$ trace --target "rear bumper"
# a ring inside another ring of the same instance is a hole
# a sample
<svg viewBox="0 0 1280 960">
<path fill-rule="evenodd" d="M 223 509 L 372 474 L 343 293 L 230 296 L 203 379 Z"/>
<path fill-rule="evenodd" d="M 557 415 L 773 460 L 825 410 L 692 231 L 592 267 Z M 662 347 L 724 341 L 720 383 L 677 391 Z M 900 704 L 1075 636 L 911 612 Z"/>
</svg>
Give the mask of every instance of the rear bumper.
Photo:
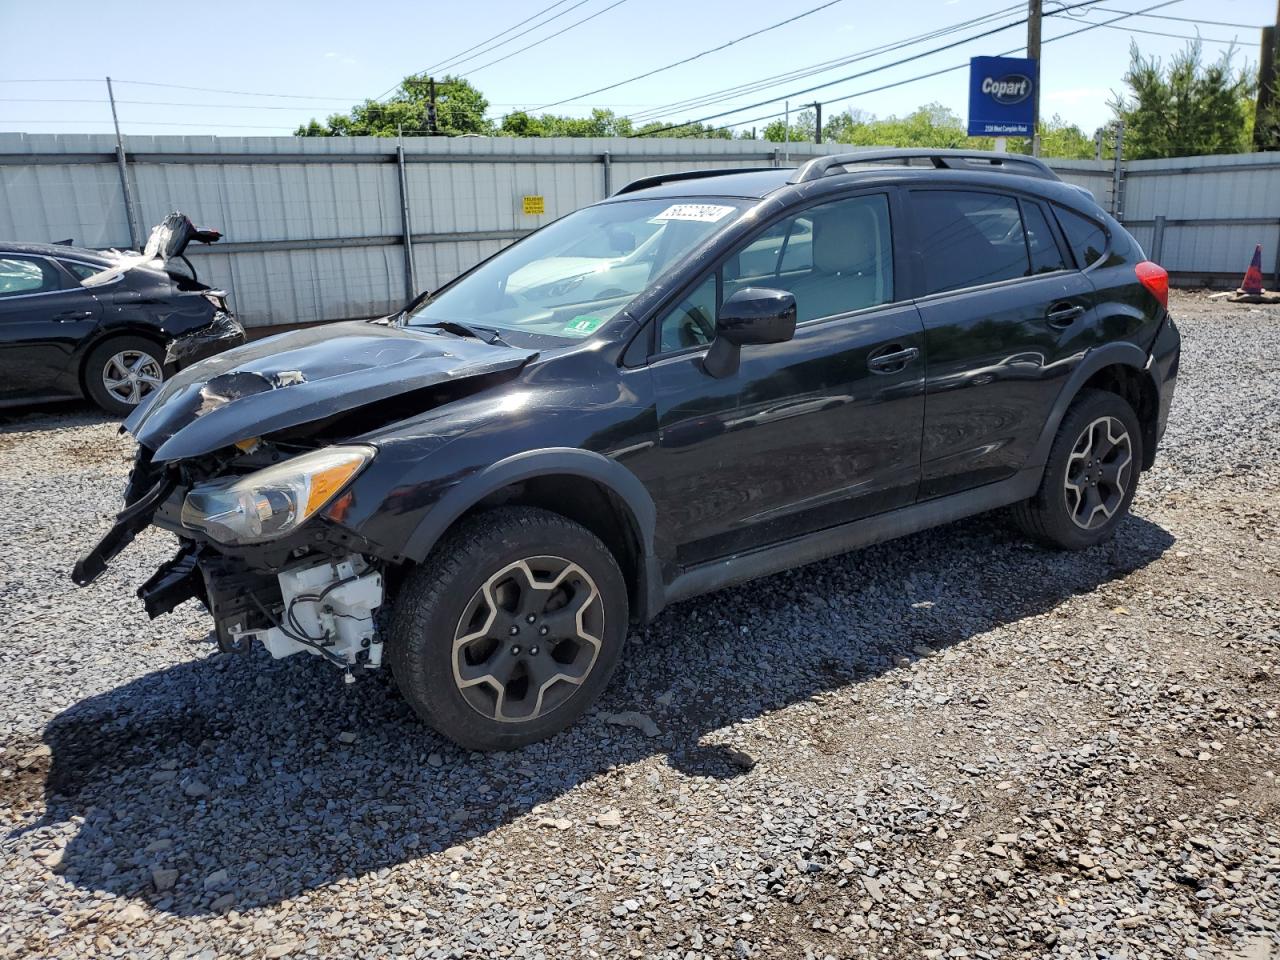
<svg viewBox="0 0 1280 960">
<path fill-rule="evenodd" d="M 1158 412 L 1154 439 L 1158 445 L 1166 430 L 1175 391 L 1179 368 L 1181 339 L 1180 334 L 1171 316 L 1166 316 L 1153 344 L 1148 368 L 1158 393 Z"/>
<path fill-rule="evenodd" d="M 208 325 L 197 330 L 175 337 L 167 348 L 165 362 L 180 369 L 230 348 L 246 342 L 245 330 L 236 317 L 229 312 L 218 311 Z"/>
</svg>

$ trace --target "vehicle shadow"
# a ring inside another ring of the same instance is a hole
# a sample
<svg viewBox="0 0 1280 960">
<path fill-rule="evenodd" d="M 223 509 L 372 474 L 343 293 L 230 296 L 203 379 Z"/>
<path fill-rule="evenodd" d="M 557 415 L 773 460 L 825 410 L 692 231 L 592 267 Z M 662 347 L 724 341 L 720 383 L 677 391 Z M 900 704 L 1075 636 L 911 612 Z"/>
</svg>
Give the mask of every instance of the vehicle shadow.
<svg viewBox="0 0 1280 960">
<path fill-rule="evenodd" d="M 1168 531 L 1138 516 L 1128 519 L 1113 543 L 1069 555 L 1030 546 L 1002 523 L 987 516 L 917 535 L 674 606 L 630 638 L 622 668 L 600 704 L 601 713 L 638 710 L 658 723 L 658 736 L 606 723 L 597 712 L 551 740 L 514 753 L 483 755 L 460 750 L 417 722 L 403 701 L 372 675 L 344 688 L 334 670 L 312 657 L 273 662 L 264 654 L 210 657 L 156 672 L 73 706 L 47 724 L 42 737 L 52 752 L 42 780 L 31 785 L 43 794 L 42 825 L 82 818 L 64 850 L 60 872 L 81 888 L 136 898 L 176 915 L 202 915 L 225 909 L 231 891 L 237 910 L 250 909 L 466 842 L 545 805 L 549 816 L 585 821 L 587 813 L 558 802 L 565 792 L 612 767 L 661 755 L 684 776 L 753 776 L 742 756 L 702 741 L 725 726 L 879 675 L 913 657 L 956 644 L 1001 625 L 1048 611 L 1065 599 L 1150 564 L 1174 542 Z M 171 889 L 157 890 L 151 866 L 176 870 Z"/>
</svg>

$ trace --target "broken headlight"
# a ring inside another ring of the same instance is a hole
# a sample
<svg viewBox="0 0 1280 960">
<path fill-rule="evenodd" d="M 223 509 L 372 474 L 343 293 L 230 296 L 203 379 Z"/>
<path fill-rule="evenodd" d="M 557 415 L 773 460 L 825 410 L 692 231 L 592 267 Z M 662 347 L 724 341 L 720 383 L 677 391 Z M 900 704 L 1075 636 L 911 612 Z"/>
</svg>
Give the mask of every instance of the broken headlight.
<svg viewBox="0 0 1280 960">
<path fill-rule="evenodd" d="M 194 486 L 187 495 L 181 513 L 181 524 L 188 529 L 200 530 L 221 543 L 239 544 L 270 540 L 291 533 L 334 498 L 374 456 L 374 449 L 363 446 L 335 446 L 304 454 L 244 476 L 221 479 Z"/>
</svg>

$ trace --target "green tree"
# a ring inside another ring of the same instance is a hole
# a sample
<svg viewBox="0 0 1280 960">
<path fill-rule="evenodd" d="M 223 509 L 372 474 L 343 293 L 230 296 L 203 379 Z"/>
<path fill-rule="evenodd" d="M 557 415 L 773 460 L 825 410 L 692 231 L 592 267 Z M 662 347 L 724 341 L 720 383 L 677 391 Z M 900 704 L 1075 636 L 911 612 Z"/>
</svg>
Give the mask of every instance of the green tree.
<svg viewBox="0 0 1280 960">
<path fill-rule="evenodd" d="M 1130 46 L 1130 66 L 1123 80 L 1129 89 L 1126 94 L 1114 93 L 1110 105 L 1117 119 L 1125 123 L 1124 140 L 1126 158 L 1137 159 L 1232 153 L 1249 150 L 1254 86 L 1247 70 L 1237 70 L 1234 65 L 1235 48 L 1228 48 L 1215 63 L 1203 63 L 1200 41 L 1190 41 L 1186 49 L 1172 56 L 1167 69 L 1158 57 L 1143 57 L 1135 43 Z"/>
<path fill-rule="evenodd" d="M 619 137 L 632 135 L 632 124 L 628 118 L 617 116 L 612 110 L 595 108 L 588 117 L 575 117 L 564 115 L 545 114 L 535 117 L 524 111 L 518 111 L 504 116 L 496 132 L 498 136 L 527 137 Z"/>
<path fill-rule="evenodd" d="M 314 119 L 296 129 L 295 136 L 396 136 L 401 129 L 406 135 L 425 135 L 428 131 L 428 109 L 430 98 L 430 82 L 422 77 L 407 77 L 391 97 L 384 101 L 367 100 L 353 107 L 349 113 L 330 115 L 324 123 Z M 451 136 L 470 134 L 486 135 L 493 133 L 493 125 L 486 117 L 488 102 L 481 92 L 466 80 L 450 75 L 436 82 L 436 104 L 437 132 Z"/>
<path fill-rule="evenodd" d="M 812 110 L 803 110 L 794 115 L 794 119 L 790 126 L 790 132 L 789 141 L 794 142 L 808 142 L 814 140 L 816 125 L 816 113 Z M 763 135 L 765 140 L 773 142 L 784 142 L 788 139 L 787 134 L 787 125 L 784 119 L 780 118 L 772 121 L 764 128 Z"/>
<path fill-rule="evenodd" d="M 652 121 L 634 129 L 634 135 L 643 136 L 654 134 L 663 137 L 687 138 L 734 139 L 732 130 L 725 127 L 715 127 L 707 124 L 693 123 L 686 123 L 665 130 L 664 128 L 671 125 L 665 122 Z M 661 129 L 662 133 L 655 133 Z"/>
</svg>

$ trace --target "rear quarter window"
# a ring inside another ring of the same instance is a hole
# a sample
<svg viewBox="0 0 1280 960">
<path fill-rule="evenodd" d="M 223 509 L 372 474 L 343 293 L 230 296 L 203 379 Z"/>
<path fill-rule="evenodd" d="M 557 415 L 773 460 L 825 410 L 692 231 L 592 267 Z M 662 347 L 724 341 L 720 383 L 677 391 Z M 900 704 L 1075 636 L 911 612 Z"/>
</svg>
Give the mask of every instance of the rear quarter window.
<svg viewBox="0 0 1280 960">
<path fill-rule="evenodd" d="M 1078 265 L 1082 269 L 1095 263 L 1104 256 L 1107 246 L 1107 234 L 1103 227 L 1095 221 L 1062 207 L 1055 207 L 1055 213 Z"/>
</svg>

